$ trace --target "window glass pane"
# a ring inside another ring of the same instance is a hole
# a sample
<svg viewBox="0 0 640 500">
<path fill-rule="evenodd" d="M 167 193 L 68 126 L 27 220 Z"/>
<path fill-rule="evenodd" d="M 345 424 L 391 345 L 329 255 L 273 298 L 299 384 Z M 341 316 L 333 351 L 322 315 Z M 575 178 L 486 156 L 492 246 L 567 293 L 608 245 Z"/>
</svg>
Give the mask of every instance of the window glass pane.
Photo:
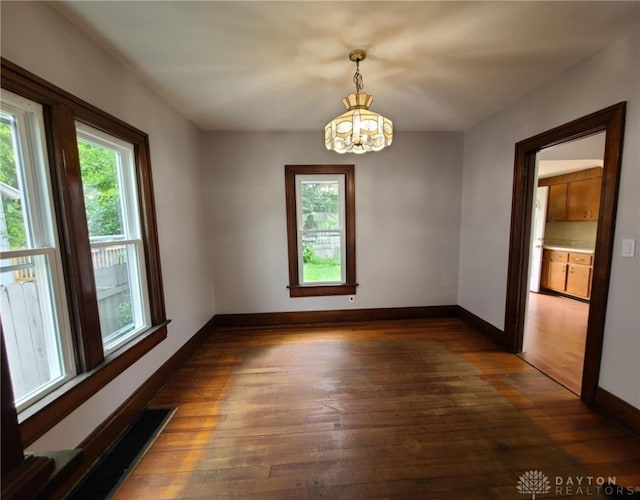
<svg viewBox="0 0 640 500">
<path fill-rule="evenodd" d="M 0 192 L 1 196 L 0 217 L 0 228 L 1 250 L 27 248 L 27 232 L 25 226 L 25 218 L 21 172 L 18 161 L 20 157 L 18 146 L 19 140 L 15 116 L 2 111 L 0 123 Z"/>
<path fill-rule="evenodd" d="M 0 274 L 0 308 L 2 316 L 2 324 L 16 403 L 17 407 L 65 376 L 61 341 L 56 328 L 56 312 L 53 306 L 53 295 L 50 284 L 49 260 L 46 255 L 1 259 L 2 272 Z"/>
<path fill-rule="evenodd" d="M 135 251 L 135 247 L 131 245 L 116 245 L 91 249 L 96 283 L 100 322 L 104 345 L 111 344 L 134 330 L 136 326 L 134 315 L 134 303 L 128 258 L 128 254 Z"/>
<path fill-rule="evenodd" d="M 119 169 L 120 156 L 116 151 L 79 139 L 78 146 L 81 167 L 83 188 L 89 234 L 93 241 L 98 238 L 106 236 L 117 237 L 123 237 L 122 211 L 120 195 Z"/>
<path fill-rule="evenodd" d="M 300 184 L 301 190 L 300 197 L 301 195 L 302 216 L 300 222 L 302 230 L 316 230 L 339 229 L 341 225 L 340 216 L 340 204 L 339 197 L 340 187 L 339 183 L 336 179 L 335 181 L 302 181 Z"/>
<path fill-rule="evenodd" d="M 319 232 L 305 232 L 302 236 L 303 259 L 302 274 L 302 283 L 339 282 L 342 280 L 342 270 L 341 257 L 342 253 L 341 244 L 341 232 L 336 232 L 323 231 Z"/>
</svg>

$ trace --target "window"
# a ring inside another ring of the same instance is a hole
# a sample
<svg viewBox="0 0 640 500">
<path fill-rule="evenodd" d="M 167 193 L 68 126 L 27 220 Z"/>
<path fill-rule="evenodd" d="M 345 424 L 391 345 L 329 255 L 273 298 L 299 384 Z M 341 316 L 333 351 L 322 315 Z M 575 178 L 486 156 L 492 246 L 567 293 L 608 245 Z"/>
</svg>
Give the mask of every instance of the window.
<svg viewBox="0 0 640 500">
<path fill-rule="evenodd" d="M 147 135 L 3 59 L 0 134 L 0 320 L 24 445 L 29 445 L 161 341 L 167 335 Z"/>
<path fill-rule="evenodd" d="M 354 165 L 285 165 L 286 200 L 289 265 L 289 287 L 290 297 L 355 294 L 356 287 L 355 276 L 355 200 Z"/>
<path fill-rule="evenodd" d="M 17 411 L 22 409 L 65 382 L 75 371 L 67 310 L 61 258 L 56 232 L 46 151 L 44 140 L 44 122 L 41 106 L 9 92 L 3 92 L 0 116 L 0 189 L 1 193 L 0 216 L 0 313 L 12 378 Z"/>
<path fill-rule="evenodd" d="M 77 122 L 78 149 L 86 214 L 103 344 L 106 352 L 110 352 L 129 338 L 149 326 L 148 297 L 144 272 L 145 264 L 139 219 L 133 145 Z"/>
</svg>

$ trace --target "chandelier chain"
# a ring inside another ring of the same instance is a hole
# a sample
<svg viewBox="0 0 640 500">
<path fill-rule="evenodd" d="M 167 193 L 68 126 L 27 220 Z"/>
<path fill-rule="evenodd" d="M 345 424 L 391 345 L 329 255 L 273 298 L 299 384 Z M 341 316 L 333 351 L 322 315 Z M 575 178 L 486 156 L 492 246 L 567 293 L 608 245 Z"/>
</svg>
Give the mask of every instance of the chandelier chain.
<svg viewBox="0 0 640 500">
<path fill-rule="evenodd" d="M 356 93 L 358 94 L 363 88 L 363 78 L 359 70 L 359 64 L 360 60 L 356 61 L 356 71 L 353 78 L 356 88 Z"/>
</svg>

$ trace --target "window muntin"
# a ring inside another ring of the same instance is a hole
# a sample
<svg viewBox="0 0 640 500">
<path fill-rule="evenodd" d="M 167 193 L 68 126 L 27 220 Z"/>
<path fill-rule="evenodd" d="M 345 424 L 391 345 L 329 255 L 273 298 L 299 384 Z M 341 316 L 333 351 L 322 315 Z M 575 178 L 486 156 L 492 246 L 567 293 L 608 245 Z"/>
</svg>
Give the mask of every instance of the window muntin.
<svg viewBox="0 0 640 500">
<path fill-rule="evenodd" d="M 133 145 L 82 123 L 76 123 L 79 156 L 86 216 L 88 228 L 102 337 L 105 352 L 110 352 L 150 325 L 149 301 L 146 283 L 146 270 L 138 207 L 134 149 Z"/>
<path fill-rule="evenodd" d="M 55 222 L 43 124 L 42 106 L 5 90 L 1 97 L 0 128 L 0 188 L 2 202 L 0 208 L 0 312 L 17 411 L 27 407 L 64 383 L 76 373 L 67 311 L 65 287 Z"/>
<path fill-rule="evenodd" d="M 296 175 L 296 203 L 298 242 L 298 259 L 300 283 L 303 286 L 323 284 L 343 284 L 346 280 L 346 272 L 345 259 L 346 255 L 345 234 L 345 176 L 341 174 L 326 174 L 322 175 Z"/>
<path fill-rule="evenodd" d="M 355 186 L 353 165 L 285 165 L 285 182 L 287 229 L 287 242 L 289 261 L 289 292 L 291 297 L 355 294 L 357 284 L 355 280 Z"/>
</svg>

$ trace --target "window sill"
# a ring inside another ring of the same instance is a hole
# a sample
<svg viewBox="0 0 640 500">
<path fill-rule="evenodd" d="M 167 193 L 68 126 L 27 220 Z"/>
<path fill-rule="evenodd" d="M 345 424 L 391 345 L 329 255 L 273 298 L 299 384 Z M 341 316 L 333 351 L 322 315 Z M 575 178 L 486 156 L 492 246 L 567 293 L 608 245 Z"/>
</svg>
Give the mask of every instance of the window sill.
<svg viewBox="0 0 640 500">
<path fill-rule="evenodd" d="M 105 357 L 104 362 L 90 372 L 79 374 L 70 381 L 20 413 L 18 417 L 23 444 L 27 447 L 57 424 L 124 371 L 167 337 L 167 326 L 170 321 L 166 321 L 151 328 L 120 348 Z"/>
<path fill-rule="evenodd" d="M 328 296 L 337 295 L 354 295 L 356 292 L 357 283 L 345 283 L 347 284 L 333 285 L 316 285 L 310 286 L 292 285 L 288 286 L 290 297 Z"/>
</svg>

